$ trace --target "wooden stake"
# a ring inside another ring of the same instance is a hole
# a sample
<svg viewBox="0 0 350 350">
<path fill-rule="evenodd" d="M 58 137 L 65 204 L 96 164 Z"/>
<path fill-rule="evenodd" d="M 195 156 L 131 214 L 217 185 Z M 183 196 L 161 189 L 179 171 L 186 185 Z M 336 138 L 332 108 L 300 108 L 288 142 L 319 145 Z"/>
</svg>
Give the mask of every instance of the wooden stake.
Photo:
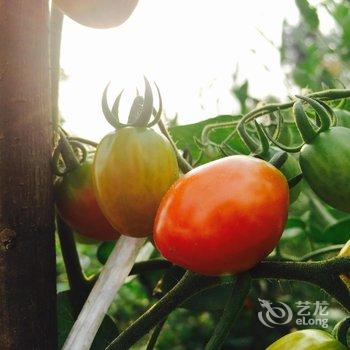
<svg viewBox="0 0 350 350">
<path fill-rule="evenodd" d="M 139 250 L 147 238 L 134 238 L 121 236 L 103 269 L 97 281 L 81 311 L 62 349 L 63 350 L 89 350 L 97 332 L 117 292 L 123 284 L 130 272 L 137 256 Z"/>
</svg>

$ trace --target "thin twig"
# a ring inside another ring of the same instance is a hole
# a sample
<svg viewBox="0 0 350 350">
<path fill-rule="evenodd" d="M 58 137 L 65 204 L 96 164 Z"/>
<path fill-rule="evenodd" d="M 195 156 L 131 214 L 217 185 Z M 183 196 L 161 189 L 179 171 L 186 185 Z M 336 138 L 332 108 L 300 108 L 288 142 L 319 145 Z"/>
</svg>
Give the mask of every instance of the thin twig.
<svg viewBox="0 0 350 350">
<path fill-rule="evenodd" d="M 188 171 L 192 170 L 192 166 L 183 158 L 176 146 L 176 145 L 172 139 L 171 136 L 168 131 L 162 120 L 161 119 L 158 121 L 158 125 L 160 130 L 167 139 L 168 139 L 172 146 L 175 152 L 179 166 L 182 172 L 185 173 L 190 172 Z"/>
<path fill-rule="evenodd" d="M 147 346 L 146 350 L 153 350 L 156 344 L 161 331 L 166 321 L 166 317 L 165 319 L 158 323 L 154 329 L 147 345 Z"/>
</svg>

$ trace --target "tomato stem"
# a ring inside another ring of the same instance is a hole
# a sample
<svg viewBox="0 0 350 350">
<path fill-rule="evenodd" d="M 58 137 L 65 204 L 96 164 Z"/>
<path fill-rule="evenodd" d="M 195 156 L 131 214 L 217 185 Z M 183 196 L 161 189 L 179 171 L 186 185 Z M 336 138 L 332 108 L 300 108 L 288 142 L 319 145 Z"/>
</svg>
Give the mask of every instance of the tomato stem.
<svg viewBox="0 0 350 350">
<path fill-rule="evenodd" d="M 350 270 L 350 258 L 340 258 L 339 257 L 317 262 L 282 262 L 264 261 L 251 270 L 251 274 L 253 278 L 269 278 L 301 281 L 310 283 L 318 286 L 325 290 L 328 294 L 336 299 L 346 310 L 350 311 L 350 304 L 349 291 L 339 278 L 339 275 Z"/>
<path fill-rule="evenodd" d="M 158 323 L 154 329 L 147 345 L 147 346 L 146 350 L 153 350 L 155 346 L 162 329 L 166 321 L 166 317 L 165 319 Z"/>
<path fill-rule="evenodd" d="M 183 158 L 176 146 L 176 145 L 172 139 L 170 134 L 167 129 L 162 120 L 161 119 L 158 121 L 158 125 L 160 130 L 164 136 L 168 139 L 172 146 L 175 152 L 179 166 L 181 170 L 184 174 L 188 172 L 193 169 L 191 165 Z"/>
<path fill-rule="evenodd" d="M 243 306 L 244 301 L 250 290 L 251 284 L 251 279 L 250 274 L 246 273 L 244 274 L 237 275 L 237 277 L 233 283 L 231 294 L 226 304 L 222 315 L 220 320 L 215 328 L 214 332 L 211 337 L 204 350 L 215 350 L 221 348 L 228 335 L 240 312 Z"/>
<path fill-rule="evenodd" d="M 255 267 L 249 272 L 252 278 L 256 279 L 265 278 L 263 279 L 292 280 L 310 283 L 318 286 L 325 290 L 328 294 L 336 299 L 345 309 L 350 310 L 350 303 L 349 292 L 345 285 L 340 280 L 339 275 L 350 270 L 350 257 L 338 257 L 318 262 L 291 262 L 263 261 Z M 220 278 L 203 276 L 187 271 L 178 283 L 154 305 L 127 328 L 107 347 L 107 350 L 117 349 L 121 350 L 129 348 L 173 311 L 177 307 L 189 298 L 203 290 L 228 283 L 227 280 L 223 282 Z"/>
<path fill-rule="evenodd" d="M 73 305 L 77 313 L 79 312 L 87 297 L 89 293 L 90 289 L 89 283 L 82 270 L 80 262 L 79 257 L 74 239 L 73 233 L 69 226 L 57 215 L 56 219 L 57 225 L 57 229 L 61 247 L 62 254 L 65 266 L 69 284 L 72 294 L 73 298 Z"/>
<path fill-rule="evenodd" d="M 201 140 L 203 144 L 206 144 L 210 142 L 211 141 L 209 137 L 210 133 L 215 130 L 217 129 L 230 128 L 236 126 L 238 122 L 239 121 L 235 119 L 235 120 L 227 122 L 218 123 L 208 124 L 203 128 L 201 135 Z M 232 116 L 232 118 L 236 118 L 236 116 Z"/>
<path fill-rule="evenodd" d="M 243 124 L 249 123 L 258 117 L 275 112 L 292 108 L 296 100 L 293 100 L 288 102 L 282 103 L 277 103 L 267 104 L 257 108 L 251 111 L 244 115 L 242 119 L 239 121 L 238 128 Z M 315 98 L 321 101 L 325 101 L 340 100 L 350 97 L 350 89 L 330 89 L 318 92 L 314 92 L 306 95 L 308 97 Z M 283 145 L 279 145 L 275 143 L 277 146 L 288 152 L 290 151 L 286 148 L 282 148 Z M 292 150 L 289 152 L 298 152 L 298 150 Z M 272 141 L 270 137 L 271 142 Z"/>
<path fill-rule="evenodd" d="M 87 145 L 95 148 L 98 146 L 98 143 L 95 142 L 84 138 L 78 137 L 69 137 L 69 141 L 76 141 Z"/>
<path fill-rule="evenodd" d="M 313 251 L 305 255 L 298 259 L 298 261 L 307 261 L 315 258 L 321 255 L 327 254 L 329 253 L 336 252 L 341 250 L 343 246 L 344 245 L 340 244 L 338 245 L 334 245 L 316 250 Z"/>
<path fill-rule="evenodd" d="M 238 124 L 237 129 L 238 133 L 250 151 L 250 152 L 254 154 L 258 153 L 259 147 L 258 143 L 254 140 L 252 136 L 250 136 L 246 130 L 245 125 L 246 124 Z"/>
<path fill-rule="evenodd" d="M 128 349 L 143 336 L 152 329 L 155 325 L 159 323 L 177 307 L 191 296 L 204 289 L 206 289 L 212 285 L 219 282 L 219 278 L 209 278 L 188 271 L 185 274 L 174 288 L 173 288 L 155 304 L 117 337 L 106 349 L 107 350 L 117 349 L 121 350 Z"/>
<path fill-rule="evenodd" d="M 332 334 L 336 339 L 347 347 L 348 347 L 347 334 L 350 328 L 350 317 L 347 317 L 345 318 L 336 324 L 332 332 Z"/>
</svg>

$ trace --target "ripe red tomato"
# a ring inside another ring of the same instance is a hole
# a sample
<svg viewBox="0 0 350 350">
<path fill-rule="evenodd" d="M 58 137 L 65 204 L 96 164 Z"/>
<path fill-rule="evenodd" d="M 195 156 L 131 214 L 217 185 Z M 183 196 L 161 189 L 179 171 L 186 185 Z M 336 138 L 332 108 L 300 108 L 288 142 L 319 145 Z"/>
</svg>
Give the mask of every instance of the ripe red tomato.
<svg viewBox="0 0 350 350">
<path fill-rule="evenodd" d="M 127 20 L 134 10 L 139 0 L 54 0 L 55 5 L 61 9 L 65 14 L 77 22 L 86 26 L 97 28 L 109 28 L 118 26 Z"/>
<path fill-rule="evenodd" d="M 165 258 L 176 264 L 193 271 L 207 275 L 218 275 L 246 271 L 254 266 L 271 252 L 277 244 L 283 231 L 288 211 L 289 194 L 287 181 L 280 171 L 265 161 L 247 156 L 231 156 L 201 166 L 188 173 L 176 182 L 165 195 L 158 210 L 154 228 L 154 240 L 156 245 Z"/>
<path fill-rule="evenodd" d="M 76 230 L 79 234 L 96 240 L 105 241 L 115 240 L 119 238 L 119 234 L 108 222 L 102 213 L 95 196 L 93 188 L 92 175 L 92 161 L 86 161 L 85 163 L 58 180 L 55 184 L 55 192 L 56 206 L 59 213 L 63 219 L 72 229 Z"/>
</svg>

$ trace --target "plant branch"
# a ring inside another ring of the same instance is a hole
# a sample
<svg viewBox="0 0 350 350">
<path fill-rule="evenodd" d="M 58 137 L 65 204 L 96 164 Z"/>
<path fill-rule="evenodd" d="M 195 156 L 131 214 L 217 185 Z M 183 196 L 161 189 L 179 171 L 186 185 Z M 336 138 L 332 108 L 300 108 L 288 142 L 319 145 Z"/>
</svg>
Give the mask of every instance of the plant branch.
<svg viewBox="0 0 350 350">
<path fill-rule="evenodd" d="M 255 279 L 265 278 L 268 279 L 281 279 L 301 281 L 310 283 L 318 286 L 325 290 L 328 294 L 336 299 L 345 309 L 350 310 L 350 303 L 349 292 L 345 285 L 340 280 L 339 275 L 350 270 L 350 257 L 338 257 L 318 262 L 285 262 L 263 261 L 250 271 L 251 277 Z M 165 295 L 155 304 L 117 337 L 107 348 L 107 350 L 122 350 L 130 347 L 166 317 L 177 307 L 190 297 L 203 290 L 223 284 L 219 278 L 202 276 L 187 271 L 178 284 Z M 229 284 L 226 280 L 224 283 Z"/>
<path fill-rule="evenodd" d="M 251 270 L 251 274 L 253 278 L 259 278 L 293 280 L 307 282 L 318 286 L 325 290 L 329 295 L 333 297 L 346 309 L 350 312 L 350 298 L 349 291 L 339 278 L 340 274 L 350 271 L 350 257 L 337 257 L 318 262 L 282 262 L 264 261 Z"/>
<path fill-rule="evenodd" d="M 84 144 L 91 146 L 95 148 L 98 146 L 98 143 L 91 140 L 86 139 L 84 138 L 72 136 L 73 137 L 69 137 L 69 140 L 77 141 Z"/>
<path fill-rule="evenodd" d="M 210 278 L 189 272 L 186 272 L 177 285 L 173 288 L 155 304 L 117 337 L 105 350 L 121 350 L 128 349 L 143 336 L 152 329 L 155 325 L 159 323 L 177 307 L 191 296 L 202 290 L 211 286 L 220 280 L 216 278 Z"/>
<path fill-rule="evenodd" d="M 255 109 L 246 114 L 241 120 L 240 123 L 244 123 L 249 122 L 260 116 L 270 113 L 291 108 L 295 102 L 294 100 L 288 102 L 279 104 L 275 103 L 271 104 L 267 104 L 261 107 Z M 329 89 L 331 90 L 326 90 L 318 92 L 315 92 L 305 95 L 309 97 L 317 98 L 324 101 L 328 101 L 341 99 L 350 97 L 350 90 L 344 89 Z"/>
</svg>

